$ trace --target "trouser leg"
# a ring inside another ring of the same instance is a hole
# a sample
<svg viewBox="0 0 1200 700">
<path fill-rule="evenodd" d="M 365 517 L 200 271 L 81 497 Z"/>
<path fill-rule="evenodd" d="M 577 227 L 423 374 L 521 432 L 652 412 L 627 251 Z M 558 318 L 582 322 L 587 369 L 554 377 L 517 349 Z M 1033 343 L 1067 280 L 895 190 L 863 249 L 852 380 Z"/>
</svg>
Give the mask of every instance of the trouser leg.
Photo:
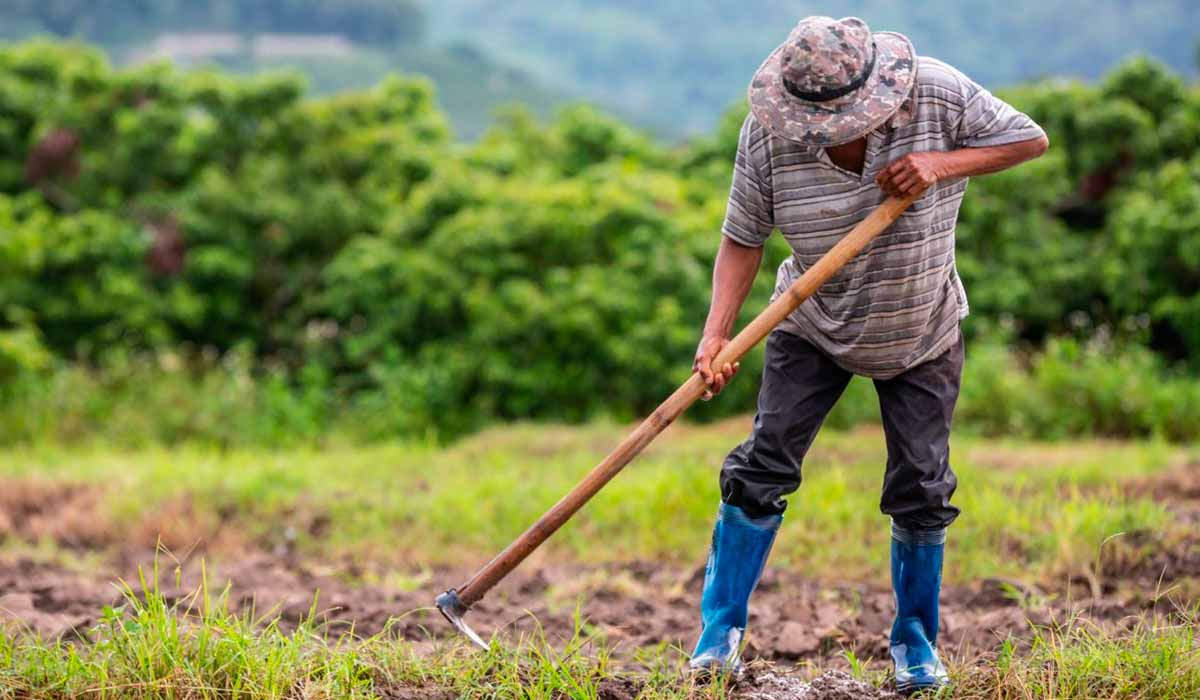
<svg viewBox="0 0 1200 700">
<path fill-rule="evenodd" d="M 743 510 L 754 517 L 781 514 L 787 507 L 783 497 L 795 491 L 800 485 L 802 461 L 824 419 L 844 390 L 852 375 L 840 367 L 799 336 L 775 330 L 767 339 L 762 383 L 751 435 L 726 457 L 720 477 L 722 500 Z"/>
<path fill-rule="evenodd" d="M 949 441 L 952 417 L 959 391 L 963 361 L 963 343 L 960 335 L 958 342 L 943 354 L 888 380 L 875 380 L 888 452 L 880 508 L 901 527 L 910 530 L 945 529 L 957 516 L 960 510 L 949 503 L 958 483 L 949 461 Z"/>
</svg>

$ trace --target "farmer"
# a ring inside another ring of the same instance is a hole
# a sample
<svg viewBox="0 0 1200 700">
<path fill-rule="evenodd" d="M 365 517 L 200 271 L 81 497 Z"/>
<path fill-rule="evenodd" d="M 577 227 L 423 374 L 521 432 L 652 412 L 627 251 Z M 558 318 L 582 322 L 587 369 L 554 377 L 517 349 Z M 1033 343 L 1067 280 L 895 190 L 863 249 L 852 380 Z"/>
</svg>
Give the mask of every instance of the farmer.
<svg viewBox="0 0 1200 700">
<path fill-rule="evenodd" d="M 923 193 L 907 212 L 768 336 L 756 417 L 749 437 L 726 456 L 720 476 L 721 497 L 701 602 L 702 630 L 690 664 L 696 670 L 736 670 L 748 615 L 748 599 L 758 581 L 787 504 L 783 498 L 800 487 L 802 461 L 824 419 L 855 373 L 872 378 L 879 400 L 888 453 L 880 510 L 891 517 L 891 575 L 897 609 L 889 640 L 898 689 L 905 692 L 944 685 L 947 676 L 936 650 L 940 580 L 946 529 L 960 512 L 950 501 L 957 482 L 949 463 L 949 436 L 964 356 L 959 325 L 969 308 L 955 265 L 954 228 L 969 176 L 997 172 L 1042 155 L 1049 143 L 1038 125 L 946 63 L 917 54 L 905 35 L 872 31 L 858 18 L 808 17 L 801 22 L 755 73 L 749 89 L 750 112 L 741 129 L 722 239 L 714 267 L 712 303 L 694 361 L 708 386 L 707 399 L 720 392 L 739 368 L 711 364 L 729 340 L 734 322 L 758 271 L 766 239 L 778 228 L 794 252 L 778 269 L 776 293 L 786 288 L 887 197 Z"/>
</svg>

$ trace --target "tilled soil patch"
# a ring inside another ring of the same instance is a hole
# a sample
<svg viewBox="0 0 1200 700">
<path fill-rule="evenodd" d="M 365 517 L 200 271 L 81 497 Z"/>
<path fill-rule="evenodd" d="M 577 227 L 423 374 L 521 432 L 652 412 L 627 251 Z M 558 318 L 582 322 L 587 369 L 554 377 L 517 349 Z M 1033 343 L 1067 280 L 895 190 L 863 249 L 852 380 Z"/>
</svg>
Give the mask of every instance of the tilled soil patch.
<svg viewBox="0 0 1200 700">
<path fill-rule="evenodd" d="M 901 700 L 901 696 L 885 688 L 878 688 L 855 678 L 843 671 L 831 670 L 809 681 L 780 671 L 773 665 L 752 665 L 739 677 L 728 682 L 724 696 L 734 700 Z M 454 690 L 429 683 L 420 683 L 399 685 L 384 683 L 375 686 L 383 700 L 451 700 L 459 696 Z M 646 688 L 646 682 L 635 675 L 613 675 L 601 681 L 597 688 L 597 700 L 637 700 Z M 710 697 L 692 679 L 680 678 L 680 685 L 691 696 Z"/>
<path fill-rule="evenodd" d="M 737 697 L 748 700 L 899 700 L 900 696 L 887 690 L 879 689 L 854 678 L 845 672 L 834 670 L 825 673 L 810 682 L 792 676 L 782 675 L 774 671 L 752 672 L 734 687 Z"/>
<path fill-rule="evenodd" d="M 622 566 L 545 565 L 517 571 L 471 611 L 468 621 L 485 635 L 495 631 L 510 639 L 543 630 L 551 644 L 563 644 L 572 635 L 576 608 L 590 631 L 602 636 L 619 658 L 632 665 L 634 649 L 665 644 L 684 655 L 698 630 L 697 609 L 703 573 L 643 562 Z M 295 625 L 316 606 L 330 633 L 368 636 L 383 632 L 431 648 L 454 634 L 430 603 L 440 589 L 432 585 L 409 591 L 378 585 L 355 585 L 291 559 L 256 553 L 233 561 L 209 563 L 210 591 L 230 582 L 230 604 L 237 611 L 253 610 L 257 617 L 278 615 L 285 628 Z M 825 586 L 791 572 L 767 571 L 752 603 L 747 657 L 783 662 L 809 661 L 837 665 L 848 649 L 860 659 L 884 659 L 894 603 L 885 582 Z M 1078 614 L 1107 627 L 1123 627 L 1150 613 L 1171 610 L 1167 600 L 1112 593 L 1099 598 L 1069 601 L 1042 594 L 1023 599 L 1016 584 L 990 580 L 966 587 L 947 587 L 943 593 L 941 648 L 953 658 L 969 658 L 994 650 L 1003 638 L 1027 639 L 1031 622 L 1045 626 Z M 103 606 L 121 604 L 121 594 L 113 582 L 119 576 L 137 585 L 137 571 L 83 574 L 52 564 L 19 559 L 0 561 L 0 619 L 44 637 L 88 638 Z M 199 580 L 197 563 L 184 566 L 181 589 L 174 587 L 174 573 L 164 568 L 162 593 L 171 601 L 184 600 Z M 442 585 L 462 579 L 463 571 L 439 571 L 430 579 Z"/>
<path fill-rule="evenodd" d="M 462 569 L 395 571 L 364 570 L 362 563 L 303 560 L 291 547 L 248 541 L 194 514 L 185 500 L 139 525 L 136 534 L 103 525 L 92 494 L 74 487 L 31 481 L 0 492 L 0 539 L 56 541 L 66 553 L 96 554 L 107 550 L 107 566 L 83 571 L 29 558 L 0 558 L 0 623 L 44 637 L 87 642 L 104 606 L 122 604 L 118 578 L 138 586 L 138 562 L 148 568 L 154 553 L 130 548 L 130 541 L 174 543 L 159 525 L 167 521 L 183 534 L 209 530 L 222 545 L 207 548 L 209 590 L 217 591 L 230 582 L 229 605 L 237 612 L 253 611 L 258 619 L 278 616 L 284 629 L 294 628 L 315 606 L 330 634 L 366 637 L 380 633 L 411 642 L 418 650 L 431 651 L 455 636 L 431 605 L 436 593 L 473 573 Z M 474 607 L 468 619 L 484 636 L 496 632 L 509 642 L 521 636 L 542 634 L 559 649 L 572 637 L 577 610 L 587 629 L 614 650 L 617 667 L 639 671 L 636 649 L 666 646 L 682 662 L 698 631 L 697 610 L 704 570 L 649 562 L 596 566 L 539 561 L 535 556 Z M 947 658 L 968 661 L 991 654 L 1006 637 L 1025 645 L 1031 636 L 1031 626 L 1082 620 L 1116 632 L 1152 615 L 1171 615 L 1178 601 L 1160 590 L 1194 601 L 1200 574 L 1200 538 L 1193 529 L 1174 530 L 1171 541 L 1157 533 L 1127 533 L 1118 544 L 1126 554 L 1106 559 L 1092 576 L 1067 581 L 1059 590 L 1040 590 L 1018 581 L 987 580 L 943 589 L 940 646 Z M 893 603 L 885 572 L 870 582 L 819 583 L 796 572 L 768 569 L 752 602 L 747 658 L 777 664 L 749 672 L 731 696 L 748 700 L 894 697 L 835 671 L 846 666 L 845 651 L 878 667 L 885 663 Z M 1131 487 L 1165 502 L 1184 524 L 1200 523 L 1200 465 L 1193 463 Z M 175 586 L 175 563 L 161 556 L 161 592 L 171 601 L 185 601 L 201 580 L 198 552 L 181 565 L 181 586 Z M 606 680 L 599 696 L 608 700 L 638 697 L 641 680 L 629 675 Z M 456 697 L 452 689 L 380 685 L 382 695 L 395 698 Z M 811 680 L 778 671 L 808 663 L 835 670 Z M 422 582 L 417 590 L 403 582 Z"/>
</svg>

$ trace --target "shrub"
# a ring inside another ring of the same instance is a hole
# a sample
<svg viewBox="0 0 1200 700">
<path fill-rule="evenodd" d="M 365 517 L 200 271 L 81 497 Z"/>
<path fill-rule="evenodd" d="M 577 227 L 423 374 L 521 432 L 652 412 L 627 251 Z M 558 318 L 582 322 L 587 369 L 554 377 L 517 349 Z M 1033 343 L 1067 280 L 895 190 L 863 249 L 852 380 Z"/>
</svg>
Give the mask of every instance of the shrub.
<svg viewBox="0 0 1200 700">
<path fill-rule="evenodd" d="M 225 354 L 165 352 L 147 355 L 110 354 L 95 368 L 61 362 L 46 367 L 36 346 L 12 349 L 35 341 L 31 335 L 0 335 L 0 367 L 13 367 L 8 355 L 34 358 L 0 386 L 0 444 L 105 442 L 126 447 L 196 443 L 225 447 L 240 445 L 281 446 L 342 440 L 375 441 L 404 436 L 446 441 L 496 419 L 504 402 L 516 395 L 471 394 L 468 378 L 476 376 L 479 358 L 459 346 L 435 357 L 405 362 L 396 353 L 371 367 L 371 387 L 352 392 L 339 389 L 322 365 L 309 365 L 289 377 L 280 367 L 255 366 L 252 354 L 242 348 Z M 1009 350 L 1003 338 L 992 336 L 968 343 L 962 390 L 955 418 L 955 429 L 987 435 L 1047 439 L 1081 436 L 1150 437 L 1185 442 L 1200 439 L 1200 383 L 1166 367 L 1161 359 L 1143 347 L 1059 338 L 1048 343 L 1044 351 L 1024 356 Z M 870 381 L 855 378 L 825 424 L 838 430 L 878 421 L 878 403 Z M 692 421 L 713 415 L 752 410 L 758 375 L 740 376 L 720 399 L 688 414 Z M 579 416 L 542 416 L 559 423 Z"/>
<path fill-rule="evenodd" d="M 687 373 L 707 305 L 736 136 L 745 106 L 733 108 L 713 136 L 673 148 L 589 107 L 574 106 L 544 124 L 515 109 L 477 144 L 454 144 L 426 81 L 395 78 L 367 91 L 305 101 L 301 84 L 287 76 L 236 78 L 214 72 L 180 73 L 164 65 L 114 71 L 96 51 L 43 43 L 0 47 L 0 371 L 13 379 L 5 390 L 33 416 L 6 429 L 8 442 L 44 431 L 91 435 L 102 423 L 136 441 L 315 439 L 353 414 L 367 436 L 433 431 L 446 438 L 494 421 L 632 419 L 650 411 Z M 1039 161 L 975 182 L 963 208 L 956 256 L 974 310 L 967 332 L 1008 322 L 1013 341 L 1035 349 L 1052 338 L 1108 327 L 1121 350 L 1099 351 L 1053 342 L 1032 364 L 988 343 L 974 351 L 992 360 L 964 400 L 965 422 L 983 430 L 1049 435 L 1081 433 L 1187 435 L 1192 393 L 1170 362 L 1194 371 L 1200 364 L 1200 267 L 1196 246 L 1199 92 L 1153 62 L 1134 59 L 1097 86 L 1051 80 L 1011 91 L 1010 99 L 1047 125 L 1053 150 Z M 765 305 L 787 244 L 775 236 L 739 325 Z M 829 421 L 843 427 L 878 414 L 869 387 L 857 381 Z M 756 382 L 742 379 L 721 400 L 696 407 L 699 419 L 750 408 Z M 760 352 L 743 363 L 743 375 L 759 375 Z M 168 372 L 157 365 L 171 356 L 187 369 Z M 159 415 L 134 416 L 135 399 Z"/>
</svg>

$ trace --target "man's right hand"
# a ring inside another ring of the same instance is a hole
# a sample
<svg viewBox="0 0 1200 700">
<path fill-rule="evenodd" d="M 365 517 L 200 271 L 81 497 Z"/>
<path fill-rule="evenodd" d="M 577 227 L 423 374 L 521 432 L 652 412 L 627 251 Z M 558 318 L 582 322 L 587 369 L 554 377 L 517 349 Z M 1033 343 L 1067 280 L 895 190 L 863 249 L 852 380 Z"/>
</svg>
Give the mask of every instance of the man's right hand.
<svg viewBox="0 0 1200 700">
<path fill-rule="evenodd" d="M 714 367 L 713 362 L 722 349 L 730 342 L 728 337 L 712 335 L 705 335 L 701 340 L 697 349 L 693 366 L 693 370 L 700 373 L 707 387 L 702 399 L 706 401 L 719 394 L 740 368 L 740 362 L 727 363 L 721 368 Z"/>
</svg>

